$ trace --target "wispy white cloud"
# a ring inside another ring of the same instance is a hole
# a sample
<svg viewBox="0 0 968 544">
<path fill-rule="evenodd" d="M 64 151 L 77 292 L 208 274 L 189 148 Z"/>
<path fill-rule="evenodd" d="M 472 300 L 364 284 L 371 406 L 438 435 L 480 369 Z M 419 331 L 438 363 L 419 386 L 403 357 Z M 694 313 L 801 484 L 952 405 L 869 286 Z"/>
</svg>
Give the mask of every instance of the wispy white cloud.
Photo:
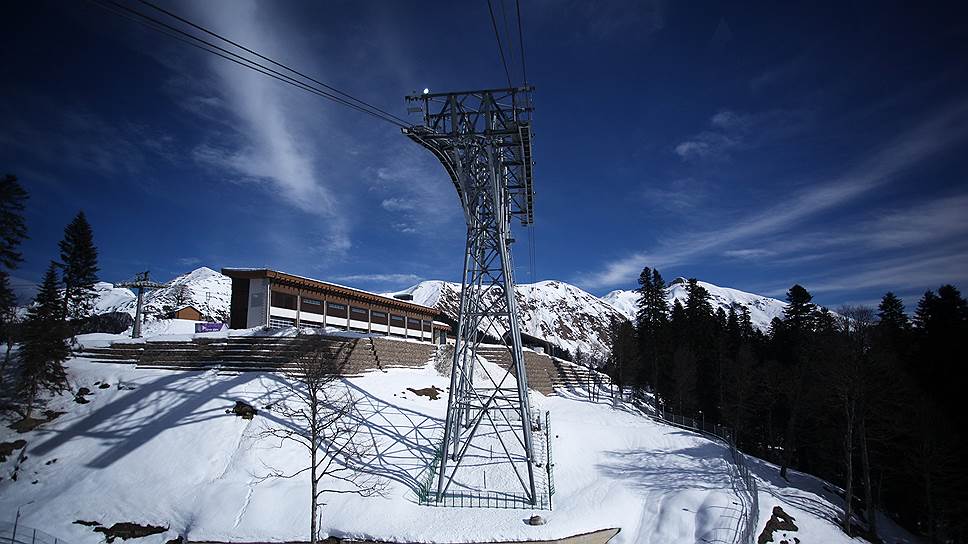
<svg viewBox="0 0 968 544">
<path fill-rule="evenodd" d="M 675 153 L 684 160 L 727 159 L 733 151 L 755 148 L 763 144 L 795 133 L 803 129 L 810 121 L 812 114 L 805 110 L 775 110 L 753 113 L 738 112 L 730 110 L 722 110 L 713 115 L 709 121 L 710 127 L 690 137 L 674 146 Z"/>
<path fill-rule="evenodd" d="M 723 256 L 740 259 L 755 259 L 769 256 L 775 253 L 772 251 L 760 248 L 747 248 L 743 249 L 727 250 L 723 252 Z"/>
<path fill-rule="evenodd" d="M 174 160 L 177 155 L 175 138 L 165 132 L 139 124 L 126 121 L 114 121 L 82 107 L 78 108 L 51 103 L 49 99 L 41 97 L 27 97 L 34 107 L 61 111 L 56 123 L 44 120 L 39 124 L 24 121 L 6 108 L 0 107 L 0 114 L 9 113 L 9 118 L 0 134 L 0 145 L 37 158 L 43 163 L 65 165 L 81 171 L 92 172 L 108 177 L 142 173 L 152 160 Z M 11 100 L 11 104 L 20 103 L 19 97 Z"/>
<path fill-rule="evenodd" d="M 417 203 L 412 200 L 396 197 L 385 199 L 381 202 L 381 207 L 385 210 L 392 212 L 403 211 L 409 211 L 413 210 L 417 207 Z"/>
<path fill-rule="evenodd" d="M 636 36 L 647 37 L 660 31 L 665 27 L 667 6 L 665 0 L 650 0 L 648 1 L 593 3 L 583 2 L 572 2 L 568 11 L 578 14 L 583 25 L 578 37 L 586 39 L 605 40 L 628 36 L 633 28 Z M 545 12 L 553 13 L 561 7 L 555 3 L 554 8 L 550 8 Z"/>
<path fill-rule="evenodd" d="M 328 251 L 344 251 L 351 246 L 349 225 L 338 212 L 342 206 L 332 180 L 326 179 L 319 163 L 327 158 L 318 151 L 324 147 L 318 137 L 319 131 L 306 123 L 319 124 L 322 120 L 318 114 L 307 119 L 306 113 L 293 106 L 292 90 L 276 81 L 214 57 L 207 60 L 216 75 L 212 92 L 199 95 L 190 104 L 202 114 L 214 109 L 227 113 L 235 130 L 231 137 L 221 141 L 202 144 L 195 149 L 194 158 L 199 162 L 229 173 L 229 180 L 263 184 L 269 192 L 298 209 L 326 220 L 326 239 L 319 244 Z M 263 51 L 283 51 L 277 36 L 269 33 L 263 23 L 271 6 L 250 1 L 233 2 L 228 10 L 225 5 L 212 2 L 194 3 L 187 5 L 197 16 L 228 36 L 244 36 L 247 44 Z M 289 51 L 289 57 L 300 57 L 299 51 Z"/>
<path fill-rule="evenodd" d="M 654 183 L 650 183 L 642 189 L 642 194 L 646 200 L 652 207 L 673 212 L 681 212 L 698 207 L 709 195 L 710 191 L 708 185 L 693 178 L 681 178 L 672 181 L 662 186 L 658 186 Z"/>
<path fill-rule="evenodd" d="M 635 251 L 630 255 L 605 264 L 600 270 L 579 275 L 579 283 L 589 288 L 600 288 L 630 283 L 644 265 L 661 266 L 684 263 L 726 245 L 750 248 L 767 247 L 772 239 L 786 232 L 785 244 L 795 246 L 798 235 L 789 230 L 818 215 L 853 201 L 890 182 L 916 165 L 965 137 L 968 132 L 968 103 L 961 103 L 939 112 L 887 144 L 840 176 L 830 181 L 819 182 L 760 212 L 747 215 L 738 221 L 721 225 L 713 229 L 666 238 L 653 251 Z M 911 237 L 913 232 L 924 232 L 924 229 L 908 229 L 902 234 L 885 234 L 880 236 L 882 243 L 901 236 Z M 955 199 L 940 205 L 951 218 L 961 203 Z M 882 221 L 897 223 L 904 220 L 887 214 Z M 843 224 L 835 228 L 842 232 Z"/>
<path fill-rule="evenodd" d="M 968 281 L 968 248 L 963 247 L 953 252 L 948 249 L 943 254 L 935 250 L 923 252 L 917 252 L 886 259 L 881 259 L 830 274 L 812 276 L 798 279 L 811 293 L 818 294 L 854 291 L 877 288 L 883 289 L 912 291 L 935 288 L 945 283 Z M 763 289 L 764 294 L 775 296 L 784 293 L 789 286 L 774 285 Z"/>
<path fill-rule="evenodd" d="M 381 208 L 392 215 L 394 229 L 406 235 L 454 224 L 460 216 L 461 205 L 451 181 L 433 157 L 421 148 L 408 141 L 401 140 L 389 149 L 383 165 L 369 170 L 370 183 L 369 192 L 378 196 Z"/>
<path fill-rule="evenodd" d="M 335 280 L 350 283 L 356 282 L 363 283 L 372 283 L 386 285 L 413 285 L 423 280 L 423 278 L 415 274 L 389 273 L 391 274 L 358 274 L 338 276 Z"/>
</svg>

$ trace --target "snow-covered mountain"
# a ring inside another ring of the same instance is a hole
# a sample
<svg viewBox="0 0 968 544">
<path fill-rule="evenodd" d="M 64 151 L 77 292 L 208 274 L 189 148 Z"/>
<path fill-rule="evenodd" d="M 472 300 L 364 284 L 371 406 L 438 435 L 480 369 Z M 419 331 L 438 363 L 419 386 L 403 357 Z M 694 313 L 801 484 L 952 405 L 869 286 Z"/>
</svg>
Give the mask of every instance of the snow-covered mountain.
<svg viewBox="0 0 968 544">
<path fill-rule="evenodd" d="M 551 342 L 574 353 L 580 350 L 586 354 L 606 351 L 608 344 L 608 327 L 612 318 L 624 319 L 622 313 L 597 297 L 571 284 L 554 280 L 547 280 L 529 284 L 519 284 L 516 288 L 516 297 L 521 313 L 522 333 Z M 439 309 L 452 321 L 457 321 L 461 284 L 436 280 L 422 282 L 410 288 L 389 295 L 410 294 L 414 302 Z M 491 336 L 503 335 L 507 329 L 506 319 L 485 324 Z"/>
<path fill-rule="evenodd" d="M 764 331 L 768 329 L 773 318 L 778 317 L 782 318 L 786 303 L 780 300 L 750 293 L 735 289 L 723 287 L 701 281 L 696 282 L 710 293 L 710 301 L 714 309 L 723 308 L 726 312 L 731 307 L 745 306 L 749 309 L 751 320 L 754 326 Z M 605 295 L 601 300 L 614 308 L 630 319 L 634 320 L 638 295 L 634 290 L 615 290 Z M 687 283 L 686 279 L 679 277 L 672 281 L 666 288 L 666 297 L 670 306 L 677 300 L 684 306 L 688 296 L 686 289 Z"/>
<path fill-rule="evenodd" d="M 516 296 L 521 312 L 523 333 L 555 344 L 574 353 L 579 349 L 585 354 L 605 351 L 608 346 L 608 327 L 611 319 L 634 319 L 637 293 L 630 290 L 616 290 L 600 298 L 570 284 L 553 279 L 529 284 L 518 284 Z M 185 305 L 191 305 L 214 320 L 228 321 L 231 292 L 231 280 L 217 271 L 203 267 L 170 280 L 165 287 L 145 293 L 145 311 L 149 320 L 160 318 L 169 311 Z M 742 305 L 749 308 L 754 325 L 766 331 L 773 317 L 781 317 L 786 304 L 779 300 L 700 281 L 700 285 L 709 291 L 714 308 Z M 440 309 L 452 322 L 457 320 L 461 284 L 430 279 L 388 296 L 410 294 L 416 303 Z M 135 314 L 136 298 L 130 289 L 114 287 L 111 283 L 99 283 L 96 287 L 99 296 L 96 302 L 95 313 L 120 312 Z M 676 299 L 684 304 L 687 297 L 685 278 L 676 278 L 666 289 L 670 305 Z M 506 322 L 488 323 L 492 337 L 503 333 L 508 329 Z"/>
<path fill-rule="evenodd" d="M 144 298 L 144 310 L 149 319 L 160 318 L 171 311 L 190 304 L 203 314 L 216 321 L 228 322 L 231 293 L 231 279 L 208 267 L 202 267 L 171 280 L 162 288 L 145 292 Z M 134 316 L 136 309 L 136 296 L 130 289 L 115 287 L 112 283 L 100 282 L 94 287 L 98 295 L 95 306 L 94 313 L 124 312 Z"/>
</svg>

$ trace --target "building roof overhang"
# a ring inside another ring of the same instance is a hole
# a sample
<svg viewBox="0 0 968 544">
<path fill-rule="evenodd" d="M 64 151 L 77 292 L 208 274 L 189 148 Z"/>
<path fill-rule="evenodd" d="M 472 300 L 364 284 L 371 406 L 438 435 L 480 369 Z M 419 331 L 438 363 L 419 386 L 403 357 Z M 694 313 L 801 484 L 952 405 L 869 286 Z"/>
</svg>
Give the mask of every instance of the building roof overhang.
<svg viewBox="0 0 968 544">
<path fill-rule="evenodd" d="M 220 273 L 231 278 L 248 279 L 266 279 L 279 284 L 306 289 L 311 291 L 351 298 L 359 299 L 397 309 L 436 317 L 441 312 L 437 309 L 370 292 L 332 283 L 264 268 L 223 268 Z"/>
</svg>

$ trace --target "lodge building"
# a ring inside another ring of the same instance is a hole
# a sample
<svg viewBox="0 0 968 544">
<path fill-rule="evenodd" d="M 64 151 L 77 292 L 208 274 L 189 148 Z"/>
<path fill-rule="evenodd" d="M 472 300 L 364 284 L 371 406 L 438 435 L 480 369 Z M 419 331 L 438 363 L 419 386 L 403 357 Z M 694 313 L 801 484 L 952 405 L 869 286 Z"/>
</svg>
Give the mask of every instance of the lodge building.
<svg viewBox="0 0 968 544">
<path fill-rule="evenodd" d="M 268 269 L 223 268 L 221 272 L 233 280 L 230 307 L 230 328 L 239 329 L 258 327 L 335 327 L 349 331 L 387 335 L 438 343 L 444 343 L 452 327 L 436 319 L 441 315 L 438 310 L 408 301 Z"/>
</svg>

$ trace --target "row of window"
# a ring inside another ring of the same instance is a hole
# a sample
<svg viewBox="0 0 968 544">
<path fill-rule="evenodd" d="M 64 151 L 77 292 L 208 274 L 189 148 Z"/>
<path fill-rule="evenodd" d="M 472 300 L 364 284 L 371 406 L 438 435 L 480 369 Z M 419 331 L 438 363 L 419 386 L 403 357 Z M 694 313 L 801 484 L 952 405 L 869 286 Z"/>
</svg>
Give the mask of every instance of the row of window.
<svg viewBox="0 0 968 544">
<path fill-rule="evenodd" d="M 320 300 L 302 297 L 302 307 L 298 308 L 297 296 L 277 291 L 271 291 L 271 306 L 279 308 L 294 310 L 298 309 L 302 312 L 323 315 L 325 310 L 325 315 L 340 318 L 347 318 L 347 305 L 332 302 L 325 304 Z M 431 332 L 431 323 L 425 320 L 421 326 L 421 320 L 413 318 L 389 314 L 389 323 L 390 327 L 408 328 L 412 330 L 422 330 L 426 332 Z M 349 306 L 350 319 L 358 321 L 369 321 L 373 323 L 386 324 L 388 316 L 386 312 L 374 311 L 369 312 L 364 308 Z"/>
<path fill-rule="evenodd" d="M 283 328 L 294 327 L 296 323 L 294 319 L 286 318 L 275 316 L 270 316 L 268 324 L 270 328 Z M 302 320 L 300 322 L 301 327 L 320 329 L 325 326 L 321 323 Z M 362 332 L 368 332 L 367 330 L 355 327 L 351 327 L 351 330 Z M 430 332 L 430 329 L 425 329 L 426 332 Z M 398 334 L 397 334 L 394 336 L 403 336 Z"/>
</svg>

